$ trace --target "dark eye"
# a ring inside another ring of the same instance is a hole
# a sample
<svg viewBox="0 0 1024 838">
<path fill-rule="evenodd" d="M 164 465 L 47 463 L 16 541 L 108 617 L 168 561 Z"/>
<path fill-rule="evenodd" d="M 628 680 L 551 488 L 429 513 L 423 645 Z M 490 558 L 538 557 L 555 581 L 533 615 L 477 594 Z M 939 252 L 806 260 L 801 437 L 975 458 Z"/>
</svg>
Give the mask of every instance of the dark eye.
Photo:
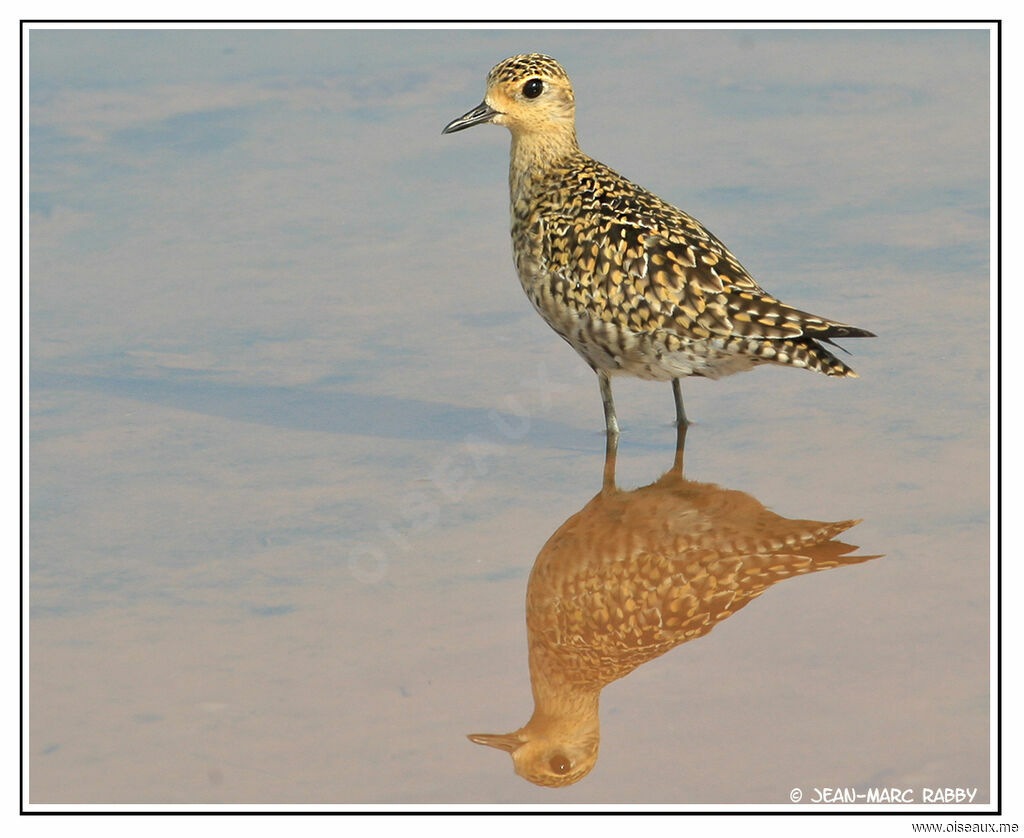
<svg viewBox="0 0 1024 838">
<path fill-rule="evenodd" d="M 569 772 L 571 768 L 570 760 L 565 756 L 561 754 L 557 754 L 550 759 L 549 764 L 550 767 L 553 772 L 558 775 L 563 775 Z"/>
<path fill-rule="evenodd" d="M 543 83 L 540 79 L 534 78 L 527 81 L 522 88 L 523 95 L 528 98 L 533 99 L 540 95 L 543 90 Z"/>
</svg>

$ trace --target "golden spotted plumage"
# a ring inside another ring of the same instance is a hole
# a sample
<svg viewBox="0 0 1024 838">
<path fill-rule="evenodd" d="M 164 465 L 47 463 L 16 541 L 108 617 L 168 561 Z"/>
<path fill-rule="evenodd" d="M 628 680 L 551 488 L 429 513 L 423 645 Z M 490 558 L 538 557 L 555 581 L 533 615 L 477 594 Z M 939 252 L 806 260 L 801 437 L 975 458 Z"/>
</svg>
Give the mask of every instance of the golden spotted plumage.
<svg viewBox="0 0 1024 838">
<path fill-rule="evenodd" d="M 678 421 L 686 423 L 677 379 L 692 375 L 716 378 L 766 363 L 803 367 L 832 376 L 856 377 L 854 371 L 818 343 L 836 338 L 873 336 L 870 332 L 796 309 L 766 294 L 724 244 L 695 219 L 581 152 L 575 136 L 575 94 L 565 70 L 551 57 L 533 54 L 509 57 L 490 71 L 484 103 L 446 126 L 446 134 L 481 123 L 505 124 L 512 133 L 510 172 L 511 230 L 516 268 L 525 292 L 543 319 L 583 357 L 599 376 L 609 432 L 618 432 L 608 376 L 622 374 L 674 382 Z"/>
</svg>

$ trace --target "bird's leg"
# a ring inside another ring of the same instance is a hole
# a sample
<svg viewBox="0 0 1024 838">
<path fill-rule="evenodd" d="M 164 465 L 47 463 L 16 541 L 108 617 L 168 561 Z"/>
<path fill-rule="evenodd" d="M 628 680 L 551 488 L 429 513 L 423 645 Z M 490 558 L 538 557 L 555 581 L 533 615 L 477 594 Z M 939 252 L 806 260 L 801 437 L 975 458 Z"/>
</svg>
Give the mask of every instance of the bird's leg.
<svg viewBox="0 0 1024 838">
<path fill-rule="evenodd" d="M 681 391 L 680 379 L 676 378 L 672 380 L 672 385 L 675 403 L 676 413 L 677 425 L 684 428 L 689 424 L 685 413 Z"/>
<path fill-rule="evenodd" d="M 677 435 L 675 457 L 672 471 L 679 479 L 683 479 L 684 448 L 688 424 L 684 422 L 677 425 Z"/>
<path fill-rule="evenodd" d="M 597 371 L 604 410 L 606 422 L 606 431 L 609 436 L 614 435 L 617 437 L 619 433 L 619 428 L 616 416 L 609 375 L 602 371 Z"/>
<path fill-rule="evenodd" d="M 619 435 L 620 434 L 608 432 L 606 435 L 606 455 L 604 465 L 602 492 L 614 491 L 615 487 L 615 473 Z"/>
</svg>

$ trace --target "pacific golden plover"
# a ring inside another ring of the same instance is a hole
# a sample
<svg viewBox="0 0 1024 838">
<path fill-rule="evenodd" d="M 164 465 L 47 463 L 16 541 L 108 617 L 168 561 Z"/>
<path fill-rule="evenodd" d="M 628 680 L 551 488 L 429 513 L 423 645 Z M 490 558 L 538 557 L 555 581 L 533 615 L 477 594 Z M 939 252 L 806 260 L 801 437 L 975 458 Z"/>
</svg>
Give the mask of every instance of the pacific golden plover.
<svg viewBox="0 0 1024 838">
<path fill-rule="evenodd" d="M 748 494 L 682 478 L 680 446 L 675 467 L 654 483 L 628 492 L 614 485 L 614 447 L 610 446 L 604 489 L 553 534 L 536 559 L 527 587 L 526 612 L 530 672 L 535 709 L 528 723 L 510 734 L 470 734 L 471 741 L 510 752 L 516 773 L 533 783 L 555 788 L 577 782 L 596 765 L 599 743 L 599 696 L 603 687 L 680 644 L 706 634 L 777 582 L 830 568 L 867 561 L 878 556 L 847 555 L 858 548 L 833 539 L 858 521 L 825 522 L 786 519 L 773 513 Z M 680 445 L 686 425 L 680 425 Z"/>
<path fill-rule="evenodd" d="M 875 336 L 870 332 L 795 309 L 769 296 L 716 237 L 696 220 L 581 152 L 576 139 L 574 90 L 561 64 L 542 54 L 509 57 L 490 70 L 484 102 L 443 128 L 445 134 L 486 123 L 506 125 L 512 133 L 510 172 L 511 229 L 516 267 L 525 292 L 544 320 L 583 357 L 598 375 L 608 433 L 619 432 L 609 377 L 618 373 L 672 382 L 678 423 L 686 424 L 679 378 L 694 375 L 715 379 L 765 363 L 803 367 L 832 376 L 856 377 L 856 373 L 819 344 L 837 338 Z"/>
</svg>

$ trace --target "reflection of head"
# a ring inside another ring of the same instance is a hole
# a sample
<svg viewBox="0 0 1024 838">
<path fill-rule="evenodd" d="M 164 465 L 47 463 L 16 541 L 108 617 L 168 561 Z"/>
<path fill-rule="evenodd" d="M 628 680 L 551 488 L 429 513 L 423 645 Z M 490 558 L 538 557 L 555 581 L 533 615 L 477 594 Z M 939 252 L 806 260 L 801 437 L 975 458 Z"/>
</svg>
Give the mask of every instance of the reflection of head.
<svg viewBox="0 0 1024 838">
<path fill-rule="evenodd" d="M 560 787 L 576 783 L 590 772 L 597 760 L 599 743 L 599 731 L 596 713 L 592 720 L 586 719 L 582 725 L 566 724 L 575 720 L 560 719 L 538 720 L 536 716 L 525 726 L 514 733 L 503 735 L 473 734 L 469 738 L 478 744 L 487 745 L 511 752 L 516 773 L 532 783 L 548 787 Z"/>
</svg>

